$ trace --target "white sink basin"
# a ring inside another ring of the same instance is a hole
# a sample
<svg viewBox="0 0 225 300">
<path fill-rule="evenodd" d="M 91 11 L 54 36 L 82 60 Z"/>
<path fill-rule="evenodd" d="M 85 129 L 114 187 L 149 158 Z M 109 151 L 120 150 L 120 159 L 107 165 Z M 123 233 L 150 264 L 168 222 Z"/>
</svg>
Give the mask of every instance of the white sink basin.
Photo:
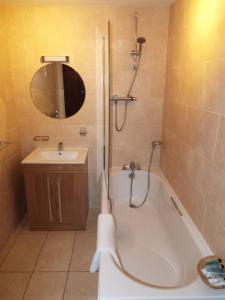
<svg viewBox="0 0 225 300">
<path fill-rule="evenodd" d="M 22 162 L 22 164 L 81 164 L 85 163 L 88 151 L 88 149 L 86 148 L 64 148 L 63 151 L 59 151 L 55 148 L 37 148 L 31 152 Z"/>
<path fill-rule="evenodd" d="M 42 155 L 44 159 L 51 160 L 73 160 L 77 158 L 78 152 L 76 151 L 69 151 L 65 150 L 60 152 L 58 151 L 40 151 L 40 155 Z"/>
</svg>

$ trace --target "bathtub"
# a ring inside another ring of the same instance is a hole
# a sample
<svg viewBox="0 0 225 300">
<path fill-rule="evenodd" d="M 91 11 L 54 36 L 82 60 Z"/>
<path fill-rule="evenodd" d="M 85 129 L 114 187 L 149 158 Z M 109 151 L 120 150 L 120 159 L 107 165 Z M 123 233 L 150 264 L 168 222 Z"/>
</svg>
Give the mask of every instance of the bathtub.
<svg viewBox="0 0 225 300">
<path fill-rule="evenodd" d="M 190 218 L 166 179 L 158 168 L 151 173 L 151 186 L 149 195 L 146 202 L 141 208 L 136 209 L 128 207 L 130 186 L 129 171 L 114 171 L 110 179 L 110 196 L 112 200 L 113 208 L 112 212 L 116 223 L 116 238 L 118 255 L 121 262 L 122 268 L 115 264 L 111 256 L 105 253 L 101 256 L 99 272 L 99 287 L 98 300 L 111 300 L 115 299 L 122 300 L 153 300 L 164 299 L 173 300 L 190 299 L 194 300 L 201 299 L 225 299 L 225 290 L 212 290 L 203 284 L 197 273 L 196 267 L 199 260 L 203 257 L 212 254 L 210 249 Z M 147 173 L 142 171 L 136 171 L 133 188 L 133 202 L 137 205 L 144 197 L 147 186 Z M 105 183 L 103 181 L 102 200 L 102 213 L 110 213 L 107 197 Z M 171 201 L 171 195 L 184 215 L 182 217 Z"/>
</svg>

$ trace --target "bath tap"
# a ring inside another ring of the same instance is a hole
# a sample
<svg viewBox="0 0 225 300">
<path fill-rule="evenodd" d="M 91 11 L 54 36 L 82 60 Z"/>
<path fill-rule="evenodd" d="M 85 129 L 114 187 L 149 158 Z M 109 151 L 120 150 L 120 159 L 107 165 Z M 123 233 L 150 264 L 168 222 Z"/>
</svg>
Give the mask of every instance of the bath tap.
<svg viewBox="0 0 225 300">
<path fill-rule="evenodd" d="M 133 172 L 136 168 L 136 163 L 133 161 L 131 161 L 130 164 L 130 168 Z"/>
<path fill-rule="evenodd" d="M 131 161 L 130 164 L 124 164 L 123 166 L 123 170 L 127 171 L 128 170 L 141 170 L 141 168 L 140 164 L 133 161 Z"/>
<path fill-rule="evenodd" d="M 123 166 L 123 170 L 131 170 L 131 174 L 130 172 L 129 177 L 130 178 L 133 180 L 135 177 L 135 171 L 137 170 L 141 170 L 140 164 L 136 163 L 135 161 L 131 161 L 129 165 L 124 164 Z"/>
</svg>

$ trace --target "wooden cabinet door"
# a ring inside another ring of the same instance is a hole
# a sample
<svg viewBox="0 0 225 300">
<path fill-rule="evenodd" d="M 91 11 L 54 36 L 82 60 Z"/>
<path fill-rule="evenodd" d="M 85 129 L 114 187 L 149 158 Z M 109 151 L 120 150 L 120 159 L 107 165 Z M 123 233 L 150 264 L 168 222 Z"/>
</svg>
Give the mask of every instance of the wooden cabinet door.
<svg viewBox="0 0 225 300">
<path fill-rule="evenodd" d="M 56 204 L 57 208 L 57 212 L 58 224 L 61 224 L 63 226 L 74 226 L 75 229 L 80 230 L 85 229 L 86 221 L 86 213 L 87 215 L 86 203 L 85 178 L 84 174 L 78 173 L 63 173 L 61 174 L 57 174 L 56 182 L 57 188 Z"/>
<path fill-rule="evenodd" d="M 25 180 L 28 209 L 30 228 L 33 230 L 84 230 L 86 225 L 86 221 L 88 209 L 88 169 L 87 162 L 83 165 L 78 165 L 74 166 L 68 165 L 47 165 L 34 165 L 24 166 L 24 176 Z"/>
<path fill-rule="evenodd" d="M 49 174 L 38 172 L 29 172 L 25 174 L 25 178 L 26 190 L 28 202 L 28 210 L 30 225 L 31 229 L 36 226 L 43 227 L 52 225 L 57 224 L 57 219 L 55 199 L 54 193 L 55 179 L 55 174 Z"/>
</svg>

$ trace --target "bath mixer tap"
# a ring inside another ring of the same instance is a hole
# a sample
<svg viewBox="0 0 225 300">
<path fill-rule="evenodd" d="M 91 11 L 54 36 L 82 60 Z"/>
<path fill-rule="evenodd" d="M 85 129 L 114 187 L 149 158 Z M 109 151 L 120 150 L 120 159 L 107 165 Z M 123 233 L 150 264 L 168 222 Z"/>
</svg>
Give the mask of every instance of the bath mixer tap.
<svg viewBox="0 0 225 300">
<path fill-rule="evenodd" d="M 130 168 L 133 172 L 136 168 L 136 163 L 133 161 L 131 161 L 130 164 Z"/>
<path fill-rule="evenodd" d="M 141 170 L 141 168 L 140 164 L 133 161 L 131 161 L 130 164 L 124 164 L 123 166 L 123 170 L 127 171 L 128 170 L 134 170 L 132 171 L 137 170 Z"/>
</svg>

